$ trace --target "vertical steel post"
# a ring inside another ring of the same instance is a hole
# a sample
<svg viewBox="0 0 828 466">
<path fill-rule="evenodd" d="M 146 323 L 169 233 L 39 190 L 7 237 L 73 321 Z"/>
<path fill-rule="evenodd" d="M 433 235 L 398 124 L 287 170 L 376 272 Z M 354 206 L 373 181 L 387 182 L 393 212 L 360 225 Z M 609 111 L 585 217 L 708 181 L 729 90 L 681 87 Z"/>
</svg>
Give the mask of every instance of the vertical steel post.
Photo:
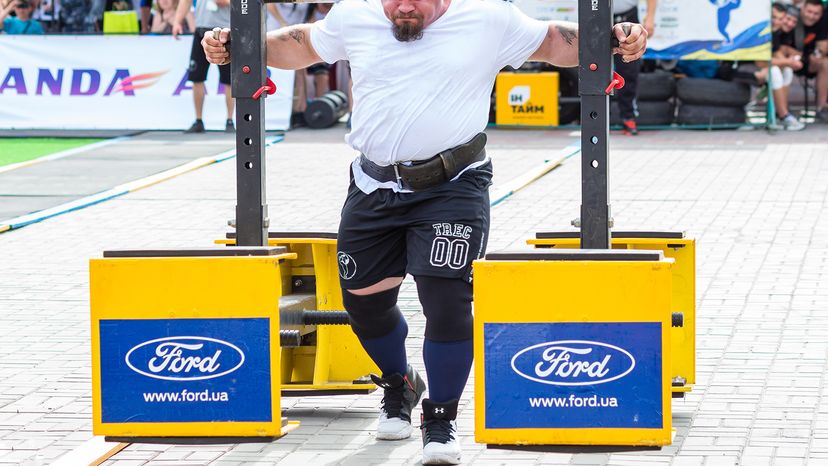
<svg viewBox="0 0 828 466">
<path fill-rule="evenodd" d="M 605 91 L 612 79 L 613 68 L 612 51 L 612 29 L 613 23 L 612 0 L 580 0 L 579 5 L 579 86 L 581 101 L 582 164 L 581 249 L 610 249 L 610 225 L 608 145 L 609 131 L 609 97 Z"/>
<path fill-rule="evenodd" d="M 232 0 L 231 13 L 231 36 L 232 52 L 231 71 L 232 93 L 236 103 L 236 148 L 237 200 L 235 220 L 238 246 L 267 246 L 268 214 L 266 200 L 265 165 L 265 146 L 264 142 L 265 128 L 264 108 L 266 93 L 257 99 L 252 97 L 266 82 L 267 74 L 265 52 L 265 6 L 262 0 Z"/>
</svg>

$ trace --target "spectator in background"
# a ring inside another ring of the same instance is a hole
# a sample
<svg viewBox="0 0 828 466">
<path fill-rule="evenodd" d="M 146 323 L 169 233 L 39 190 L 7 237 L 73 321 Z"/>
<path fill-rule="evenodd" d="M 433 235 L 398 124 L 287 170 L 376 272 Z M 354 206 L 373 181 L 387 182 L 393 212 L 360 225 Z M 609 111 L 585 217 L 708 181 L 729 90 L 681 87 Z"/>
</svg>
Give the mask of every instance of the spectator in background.
<svg viewBox="0 0 828 466">
<path fill-rule="evenodd" d="M 638 77 L 640 72 L 641 62 L 637 61 L 630 63 L 623 62 L 621 54 L 614 55 L 615 70 L 624 77 L 626 84 L 624 88 L 616 91 L 616 96 L 622 121 L 624 134 L 629 135 L 637 135 L 638 131 L 636 119 L 638 115 L 637 101 L 638 89 Z M 640 0 L 613 0 L 613 7 L 614 23 L 631 22 L 635 24 L 639 23 L 638 5 Z M 657 0 L 647 0 L 647 15 L 643 25 L 652 38 L 655 28 L 655 18 L 657 6 Z"/>
<path fill-rule="evenodd" d="M 60 11 L 61 33 L 92 33 L 97 31 L 96 23 L 99 19 L 98 12 L 102 17 L 103 7 L 103 2 L 94 2 L 91 0 L 60 0 Z"/>
<path fill-rule="evenodd" d="M 230 0 L 200 0 L 196 3 L 195 14 L 195 31 L 192 44 L 188 79 L 192 82 L 195 115 L 196 119 L 189 129 L 184 133 L 205 133 L 205 127 L 203 121 L 203 110 L 206 91 L 205 83 L 210 64 L 207 60 L 201 42 L 204 35 L 212 32 L 215 27 L 230 28 Z M 231 89 L 231 74 L 230 65 L 218 65 L 219 71 L 219 80 L 224 86 L 227 116 L 225 128 L 226 132 L 235 132 L 233 119 L 234 105 Z M 171 33 L 175 38 L 184 32 L 184 21 L 192 7 L 193 0 L 180 0 L 177 8 Z"/>
<path fill-rule="evenodd" d="M 326 63 L 323 62 L 312 65 L 307 68 L 307 73 L 313 77 L 314 91 L 314 96 L 318 98 L 330 91 L 330 66 Z M 308 13 L 309 18 L 308 22 L 312 23 L 324 18 L 330 10 L 334 3 L 321 3 L 319 4 L 311 4 Z"/>
<path fill-rule="evenodd" d="M 817 120 L 828 124 L 828 15 L 821 0 L 805 0 L 800 9 L 800 25 L 795 32 L 796 48 L 802 51 L 801 58 L 803 66 L 796 74 L 810 78 L 816 78 L 817 100 Z"/>
<path fill-rule="evenodd" d="M 149 32 L 156 34 L 171 34 L 175 21 L 179 0 L 158 0 L 155 6 L 155 10 L 150 21 L 151 25 Z M 188 11 L 183 26 L 183 34 L 189 34 L 195 31 L 195 19 L 193 13 Z"/>
<path fill-rule="evenodd" d="M 794 48 L 795 41 L 792 33 L 798 21 L 798 10 L 794 7 L 774 2 L 772 10 L 772 59 L 769 67 L 763 68 L 765 73 L 770 72 L 776 114 L 785 130 L 796 131 L 804 129 L 805 125 L 789 112 L 789 101 L 790 89 L 795 73 L 803 68 L 803 64 L 800 59 L 802 54 Z M 793 21 L 788 18 L 793 16 Z"/>
<path fill-rule="evenodd" d="M 40 23 L 32 18 L 34 8 L 30 0 L 13 0 L 6 5 L 0 12 L 0 29 L 8 34 L 45 34 Z M 13 10 L 16 16 L 10 16 Z"/>
<path fill-rule="evenodd" d="M 34 19 L 38 20 L 46 33 L 50 33 L 59 32 L 59 8 L 60 10 L 59 0 L 41 0 L 43 1 L 32 3 L 35 7 L 33 15 Z"/>
<path fill-rule="evenodd" d="M 141 27 L 141 33 L 146 34 L 150 32 L 152 21 L 152 8 L 153 4 L 152 0 L 139 0 L 139 15 Z"/>
<path fill-rule="evenodd" d="M 269 14 L 266 23 L 267 30 L 270 31 L 283 27 L 310 22 L 313 12 L 311 5 L 305 4 L 277 4 L 269 3 L 267 6 Z M 295 70 L 292 111 L 290 122 L 290 127 L 293 128 L 305 126 L 304 112 L 307 107 L 307 72 L 305 69 Z"/>
</svg>

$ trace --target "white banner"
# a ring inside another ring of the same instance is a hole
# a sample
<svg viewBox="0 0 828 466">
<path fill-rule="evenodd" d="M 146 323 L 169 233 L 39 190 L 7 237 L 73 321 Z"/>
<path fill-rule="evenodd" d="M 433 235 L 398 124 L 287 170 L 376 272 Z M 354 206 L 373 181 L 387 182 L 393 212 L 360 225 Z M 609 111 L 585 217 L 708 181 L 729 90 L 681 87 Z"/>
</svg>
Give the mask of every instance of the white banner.
<svg viewBox="0 0 828 466">
<path fill-rule="evenodd" d="M 771 52 L 770 2 L 763 0 L 658 0 L 655 21 L 655 34 L 650 39 L 646 58 L 724 60 L 769 60 Z M 577 0 L 512 0 L 524 12 L 537 19 L 569 21 L 578 22 Z M 646 0 L 641 0 L 639 10 L 642 23 L 646 15 Z"/>
<path fill-rule="evenodd" d="M 147 129 L 184 130 L 194 121 L 193 89 L 187 79 L 192 36 L 183 36 L 178 41 L 169 36 L 58 36 L 0 35 L 0 129 Z M 272 80 L 277 84 L 277 92 L 266 99 L 266 127 L 270 130 L 286 129 L 289 124 L 292 101 L 294 72 L 270 69 Z M 207 129 L 224 129 L 226 116 L 224 88 L 218 81 L 218 67 L 211 66 L 206 84 L 207 93 L 203 115 Z"/>
</svg>

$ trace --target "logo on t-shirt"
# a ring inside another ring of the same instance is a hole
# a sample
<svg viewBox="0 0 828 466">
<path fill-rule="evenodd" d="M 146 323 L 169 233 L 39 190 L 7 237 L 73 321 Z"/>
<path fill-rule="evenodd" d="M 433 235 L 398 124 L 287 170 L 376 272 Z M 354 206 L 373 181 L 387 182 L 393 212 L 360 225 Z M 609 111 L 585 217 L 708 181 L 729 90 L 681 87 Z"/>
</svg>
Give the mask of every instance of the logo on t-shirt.
<svg viewBox="0 0 828 466">
<path fill-rule="evenodd" d="M 355 261 L 352 256 L 344 252 L 339 251 L 337 256 L 339 269 L 339 274 L 342 279 L 347 280 L 351 279 L 355 276 L 357 269 L 357 265 Z"/>
</svg>

